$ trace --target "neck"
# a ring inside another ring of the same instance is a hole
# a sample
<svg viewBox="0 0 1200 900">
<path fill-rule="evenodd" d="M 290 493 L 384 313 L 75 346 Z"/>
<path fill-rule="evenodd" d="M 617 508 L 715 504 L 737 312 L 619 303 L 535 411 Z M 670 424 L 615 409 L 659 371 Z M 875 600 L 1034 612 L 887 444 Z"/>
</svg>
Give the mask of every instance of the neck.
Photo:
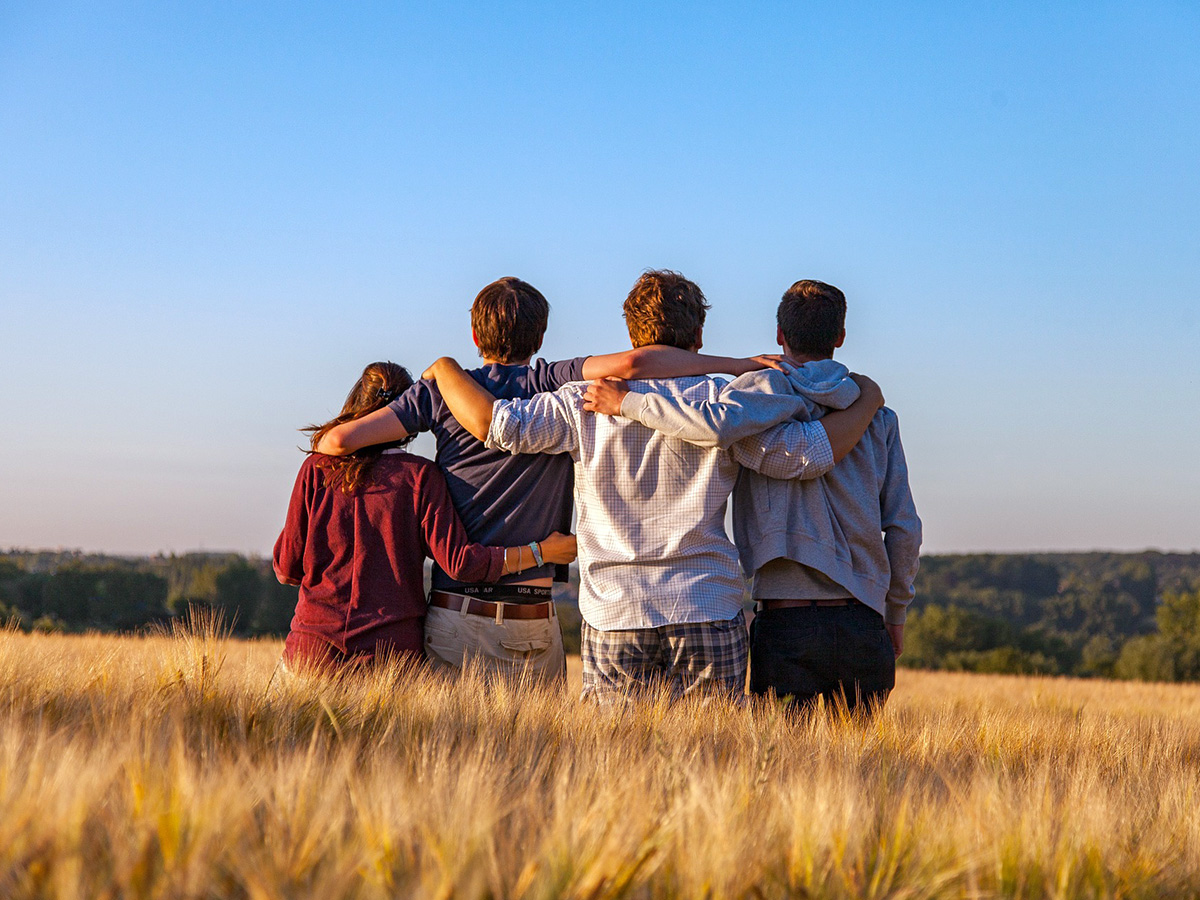
<svg viewBox="0 0 1200 900">
<path fill-rule="evenodd" d="M 827 359 L 833 359 L 832 355 L 809 355 L 795 352 L 785 347 L 784 357 L 790 361 L 800 365 L 811 362 Z"/>
<path fill-rule="evenodd" d="M 487 357 L 483 357 L 482 361 L 486 365 L 505 365 L 509 366 L 528 365 L 533 357 L 531 356 L 521 360 L 502 361 L 497 359 Z"/>
</svg>

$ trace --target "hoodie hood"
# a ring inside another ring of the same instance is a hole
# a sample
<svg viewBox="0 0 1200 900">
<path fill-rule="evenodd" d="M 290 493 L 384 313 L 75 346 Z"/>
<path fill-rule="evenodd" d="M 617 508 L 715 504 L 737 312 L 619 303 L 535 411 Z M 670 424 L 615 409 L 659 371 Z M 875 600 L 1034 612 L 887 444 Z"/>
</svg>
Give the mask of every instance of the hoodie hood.
<svg viewBox="0 0 1200 900">
<path fill-rule="evenodd" d="M 860 388 L 849 376 L 849 371 L 846 366 L 832 359 L 823 359 L 797 365 L 784 361 L 787 377 L 794 392 L 804 398 L 809 409 L 809 418 L 816 418 L 824 413 L 816 407 L 841 410 L 850 406 L 860 395 Z"/>
</svg>

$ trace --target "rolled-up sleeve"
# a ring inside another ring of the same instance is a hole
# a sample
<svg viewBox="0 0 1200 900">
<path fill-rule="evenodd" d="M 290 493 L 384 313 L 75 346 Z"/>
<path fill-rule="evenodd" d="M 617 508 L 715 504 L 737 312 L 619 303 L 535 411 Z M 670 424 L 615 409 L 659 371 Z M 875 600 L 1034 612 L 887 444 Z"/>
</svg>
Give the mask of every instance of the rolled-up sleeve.
<svg viewBox="0 0 1200 900">
<path fill-rule="evenodd" d="M 524 453 L 562 453 L 575 451 L 578 446 L 577 418 L 575 407 L 579 392 L 568 387 L 555 392 L 537 394 L 532 399 L 499 401 L 494 404 L 486 444 L 488 448 L 502 450 L 513 454 Z"/>
<path fill-rule="evenodd" d="M 741 465 L 767 477 L 787 480 L 816 478 L 829 472 L 834 467 L 834 454 L 826 432 L 819 421 L 791 421 L 774 426 L 759 434 L 740 440 L 730 448 L 733 459 Z"/>
</svg>

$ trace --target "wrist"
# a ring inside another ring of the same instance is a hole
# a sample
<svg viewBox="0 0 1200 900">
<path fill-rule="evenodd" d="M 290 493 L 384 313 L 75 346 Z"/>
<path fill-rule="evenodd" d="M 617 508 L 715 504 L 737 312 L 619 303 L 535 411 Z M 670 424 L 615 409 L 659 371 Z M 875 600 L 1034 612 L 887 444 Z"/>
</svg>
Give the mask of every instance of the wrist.
<svg viewBox="0 0 1200 900">
<path fill-rule="evenodd" d="M 619 408 L 621 416 L 636 421 L 640 421 L 639 417 L 645 405 L 647 395 L 627 390 L 621 398 Z"/>
</svg>

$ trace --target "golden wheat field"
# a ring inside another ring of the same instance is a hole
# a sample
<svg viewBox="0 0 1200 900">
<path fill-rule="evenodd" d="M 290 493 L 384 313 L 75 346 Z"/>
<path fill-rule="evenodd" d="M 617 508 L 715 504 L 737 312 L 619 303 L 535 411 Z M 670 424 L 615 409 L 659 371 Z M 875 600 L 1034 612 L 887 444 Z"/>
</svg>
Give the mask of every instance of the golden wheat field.
<svg viewBox="0 0 1200 900">
<path fill-rule="evenodd" d="M 277 677 L 278 642 L 233 642 L 210 629 L 153 638 L 0 634 L 0 897 L 6 898 L 745 897 L 1147 897 L 1200 895 L 1200 687 L 903 672 L 886 712 L 867 724 L 820 716 L 796 723 L 770 706 L 645 702 L 611 713 L 580 705 L 571 692 L 390 672 L 339 682 Z"/>
</svg>

